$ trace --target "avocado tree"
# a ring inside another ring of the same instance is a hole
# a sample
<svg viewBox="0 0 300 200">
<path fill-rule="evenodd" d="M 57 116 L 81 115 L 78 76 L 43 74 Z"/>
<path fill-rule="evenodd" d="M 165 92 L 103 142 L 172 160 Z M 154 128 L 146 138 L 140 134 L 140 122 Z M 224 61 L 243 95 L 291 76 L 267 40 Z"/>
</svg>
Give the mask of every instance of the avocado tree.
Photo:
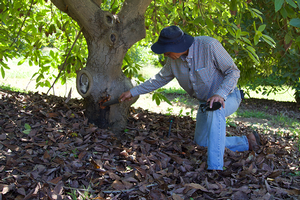
<svg viewBox="0 0 300 200">
<path fill-rule="evenodd" d="M 49 86 L 59 78 L 65 83 L 68 77 L 77 76 L 77 90 L 84 98 L 86 114 L 90 121 L 102 128 L 110 127 L 117 131 L 124 129 L 127 119 L 128 108 L 136 100 L 107 107 L 102 105 L 106 100 L 118 98 L 121 93 L 133 87 L 131 80 L 126 77 L 122 71 L 123 60 L 128 50 L 136 43 L 146 37 L 144 41 L 149 43 L 156 40 L 161 29 L 166 26 L 174 24 L 179 26 L 186 32 L 194 36 L 207 35 L 217 38 L 233 56 L 240 56 L 241 59 L 237 60 L 238 65 L 255 72 L 255 66 L 259 66 L 260 59 L 256 52 L 256 45 L 261 44 L 274 46 L 274 41 L 267 35 L 263 33 L 265 28 L 261 12 L 253 7 L 250 0 L 232 1 L 221 0 L 217 1 L 181 0 L 58 0 L 32 0 L 28 2 L 24 0 L 11 1 L 5 0 L 0 3 L 1 23 L 0 29 L 1 35 L 0 57 L 1 73 L 3 77 L 9 67 L 5 61 L 9 58 L 20 56 L 24 58 L 19 64 L 29 59 L 29 64 L 39 65 L 39 71 L 34 74 L 38 86 Z M 56 51 L 50 51 L 49 55 L 44 55 L 40 49 L 46 46 L 54 47 Z M 59 75 L 51 73 L 51 67 L 60 70 Z M 242 17 L 245 15 L 249 16 L 246 20 Z"/>
<path fill-rule="evenodd" d="M 295 90 L 294 96 L 297 102 L 300 103 L 300 49 L 300 38 L 299 34 L 300 22 L 300 1 L 288 0 L 271 0 L 261 1 L 253 0 L 252 2 L 254 7 L 258 8 L 264 15 L 263 16 L 266 27 L 265 28 L 265 33 L 272 37 L 276 42 L 276 48 L 270 48 L 267 46 L 262 44 L 256 45 L 259 49 L 257 52 L 261 62 L 260 66 L 261 70 L 255 72 L 256 78 L 247 84 L 252 89 L 261 88 L 267 94 L 271 92 L 277 93 L 280 86 L 288 86 Z M 246 14 L 243 19 L 247 19 Z M 263 87 L 265 86 L 271 86 L 269 87 Z"/>
<path fill-rule="evenodd" d="M 105 107 L 101 105 L 105 100 L 118 98 L 121 93 L 132 87 L 131 81 L 123 74 L 121 68 L 123 59 L 128 49 L 135 43 L 145 37 L 145 27 L 144 12 L 152 0 L 138 0 L 124 1 L 122 7 L 117 16 L 100 8 L 100 2 L 78 0 L 76 1 L 53 0 L 54 5 L 59 9 L 65 12 L 78 23 L 81 28 L 88 47 L 88 57 L 86 66 L 83 70 L 79 72 L 77 80 L 77 88 L 79 92 L 85 99 L 86 114 L 90 121 L 104 128 L 111 127 L 115 129 L 124 128 L 127 118 L 127 113 L 130 103 L 124 103 L 113 106 Z"/>
</svg>

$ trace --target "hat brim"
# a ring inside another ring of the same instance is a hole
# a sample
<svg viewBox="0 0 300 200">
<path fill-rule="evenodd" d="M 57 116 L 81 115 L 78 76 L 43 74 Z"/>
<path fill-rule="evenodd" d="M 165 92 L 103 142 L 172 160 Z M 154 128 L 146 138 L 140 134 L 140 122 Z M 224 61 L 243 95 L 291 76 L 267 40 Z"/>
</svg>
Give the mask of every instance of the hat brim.
<svg viewBox="0 0 300 200">
<path fill-rule="evenodd" d="M 189 48 L 192 44 L 194 41 L 194 37 L 189 35 L 185 33 L 184 34 L 182 41 L 180 43 L 176 44 L 171 43 L 167 44 L 162 44 L 158 42 L 154 43 L 151 47 L 152 51 L 157 54 L 162 54 L 168 52 L 180 53 L 184 52 L 189 49 Z"/>
</svg>

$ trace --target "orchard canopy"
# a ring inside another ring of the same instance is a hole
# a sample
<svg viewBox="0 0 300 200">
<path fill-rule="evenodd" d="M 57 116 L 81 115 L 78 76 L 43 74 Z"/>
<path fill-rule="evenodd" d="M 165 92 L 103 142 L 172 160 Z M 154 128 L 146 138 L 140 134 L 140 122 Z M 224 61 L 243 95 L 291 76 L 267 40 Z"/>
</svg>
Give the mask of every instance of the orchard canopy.
<svg viewBox="0 0 300 200">
<path fill-rule="evenodd" d="M 174 24 L 179 26 L 186 32 L 194 36 L 201 35 L 208 35 L 216 38 L 222 43 L 235 59 L 242 73 L 241 84 L 249 86 L 266 85 L 279 85 L 286 84 L 300 91 L 299 80 L 299 50 L 300 38 L 298 33 L 300 25 L 299 12 L 300 2 L 293 0 L 268 0 L 264 1 L 240 0 L 207 1 L 199 0 L 154 0 L 152 1 L 140 1 L 148 7 L 144 13 L 145 19 L 146 39 L 138 43 L 149 44 L 157 39 L 159 32 L 163 27 Z M 74 77 L 79 70 L 85 66 L 88 54 L 86 41 L 81 34 L 71 50 L 71 47 L 81 28 L 74 18 L 69 17 L 68 3 L 75 4 L 86 1 L 63 1 L 33 0 L 27 1 L 23 0 L 5 0 L 0 3 L 1 23 L 0 29 L 1 33 L 0 56 L 1 76 L 5 77 L 5 71 L 9 69 L 6 63 L 7 59 L 21 56 L 32 64 L 40 65 L 40 70 L 34 75 L 37 79 L 37 86 L 50 86 L 57 74 L 48 74 L 51 67 L 60 68 L 67 59 L 66 63 L 59 78 L 64 82 L 69 77 Z M 107 11 L 117 17 L 124 4 L 131 1 L 107 0 L 91 0 L 95 6 L 103 11 Z M 42 56 L 41 47 L 54 47 L 59 51 L 51 52 L 50 56 Z M 58 9 L 54 4 L 58 2 L 66 6 Z M 132 73 L 136 70 L 126 70 Z M 268 80 L 261 81 L 269 76 Z M 133 6 L 133 10 L 139 9 Z M 70 55 L 66 58 L 70 49 Z"/>
<path fill-rule="evenodd" d="M 92 85 L 85 86 L 84 81 L 77 88 L 90 106 L 87 111 L 92 119 L 95 113 L 94 109 L 107 96 L 116 97 L 124 91 L 133 87 L 130 79 L 143 80 L 137 73 L 140 66 L 136 64 L 132 52 L 136 52 L 137 47 L 149 47 L 158 37 L 160 30 L 164 27 L 171 25 L 177 25 L 187 33 L 193 36 L 207 35 L 218 39 L 234 59 L 236 64 L 241 71 L 240 85 L 245 88 L 254 89 L 264 88 L 268 92 L 276 92 L 283 85 L 295 89 L 295 98 L 300 103 L 300 73 L 299 58 L 300 40 L 299 32 L 300 24 L 300 0 L 221 0 L 217 1 L 205 0 L 95 0 L 3 0 L 0 4 L 0 40 L 0 66 L 2 78 L 8 70 L 14 70 L 6 63 L 9 59 L 21 57 L 20 65 L 27 60 L 30 65 L 38 65 L 39 69 L 34 75 L 37 87 L 50 87 L 59 78 L 63 84 L 70 78 L 84 72 L 85 78 L 91 80 L 94 88 L 91 92 Z M 105 110 L 96 110 L 105 120 L 98 123 L 113 127 L 115 123 L 124 121 L 126 113 L 112 115 L 128 108 L 131 104 Z M 55 48 L 46 55 L 41 50 L 45 47 Z M 53 68 L 59 70 L 57 74 L 50 73 Z M 95 116 L 96 121 L 99 116 Z"/>
</svg>

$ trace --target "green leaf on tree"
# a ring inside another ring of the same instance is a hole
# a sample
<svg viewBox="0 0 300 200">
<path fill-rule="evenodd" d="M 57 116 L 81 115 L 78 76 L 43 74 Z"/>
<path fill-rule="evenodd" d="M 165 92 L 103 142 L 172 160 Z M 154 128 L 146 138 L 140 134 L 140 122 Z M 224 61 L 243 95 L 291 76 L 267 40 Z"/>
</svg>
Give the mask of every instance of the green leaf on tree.
<svg viewBox="0 0 300 200">
<path fill-rule="evenodd" d="M 294 18 L 292 19 L 291 19 L 289 23 L 290 23 L 290 25 L 295 27 L 300 28 L 300 19 L 298 18 Z"/>
<path fill-rule="evenodd" d="M 275 0 L 275 12 L 277 12 L 281 9 L 284 2 L 284 0 Z"/>
</svg>

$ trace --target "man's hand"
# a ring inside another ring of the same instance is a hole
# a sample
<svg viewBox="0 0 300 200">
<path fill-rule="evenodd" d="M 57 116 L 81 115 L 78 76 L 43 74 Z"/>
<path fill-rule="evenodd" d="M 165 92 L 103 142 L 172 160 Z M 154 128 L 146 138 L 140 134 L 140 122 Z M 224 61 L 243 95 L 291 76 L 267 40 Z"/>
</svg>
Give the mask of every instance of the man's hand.
<svg viewBox="0 0 300 200">
<path fill-rule="evenodd" d="M 125 91 L 127 92 L 122 93 L 120 97 L 119 98 L 120 103 L 121 102 L 125 101 L 129 101 L 132 100 L 132 95 L 130 91 Z"/>
<path fill-rule="evenodd" d="M 220 96 L 219 95 L 215 95 L 213 96 L 206 101 L 209 102 L 210 102 L 210 108 L 212 108 L 214 102 L 220 102 L 221 103 L 223 108 L 225 108 L 225 103 L 224 99 Z"/>
</svg>

